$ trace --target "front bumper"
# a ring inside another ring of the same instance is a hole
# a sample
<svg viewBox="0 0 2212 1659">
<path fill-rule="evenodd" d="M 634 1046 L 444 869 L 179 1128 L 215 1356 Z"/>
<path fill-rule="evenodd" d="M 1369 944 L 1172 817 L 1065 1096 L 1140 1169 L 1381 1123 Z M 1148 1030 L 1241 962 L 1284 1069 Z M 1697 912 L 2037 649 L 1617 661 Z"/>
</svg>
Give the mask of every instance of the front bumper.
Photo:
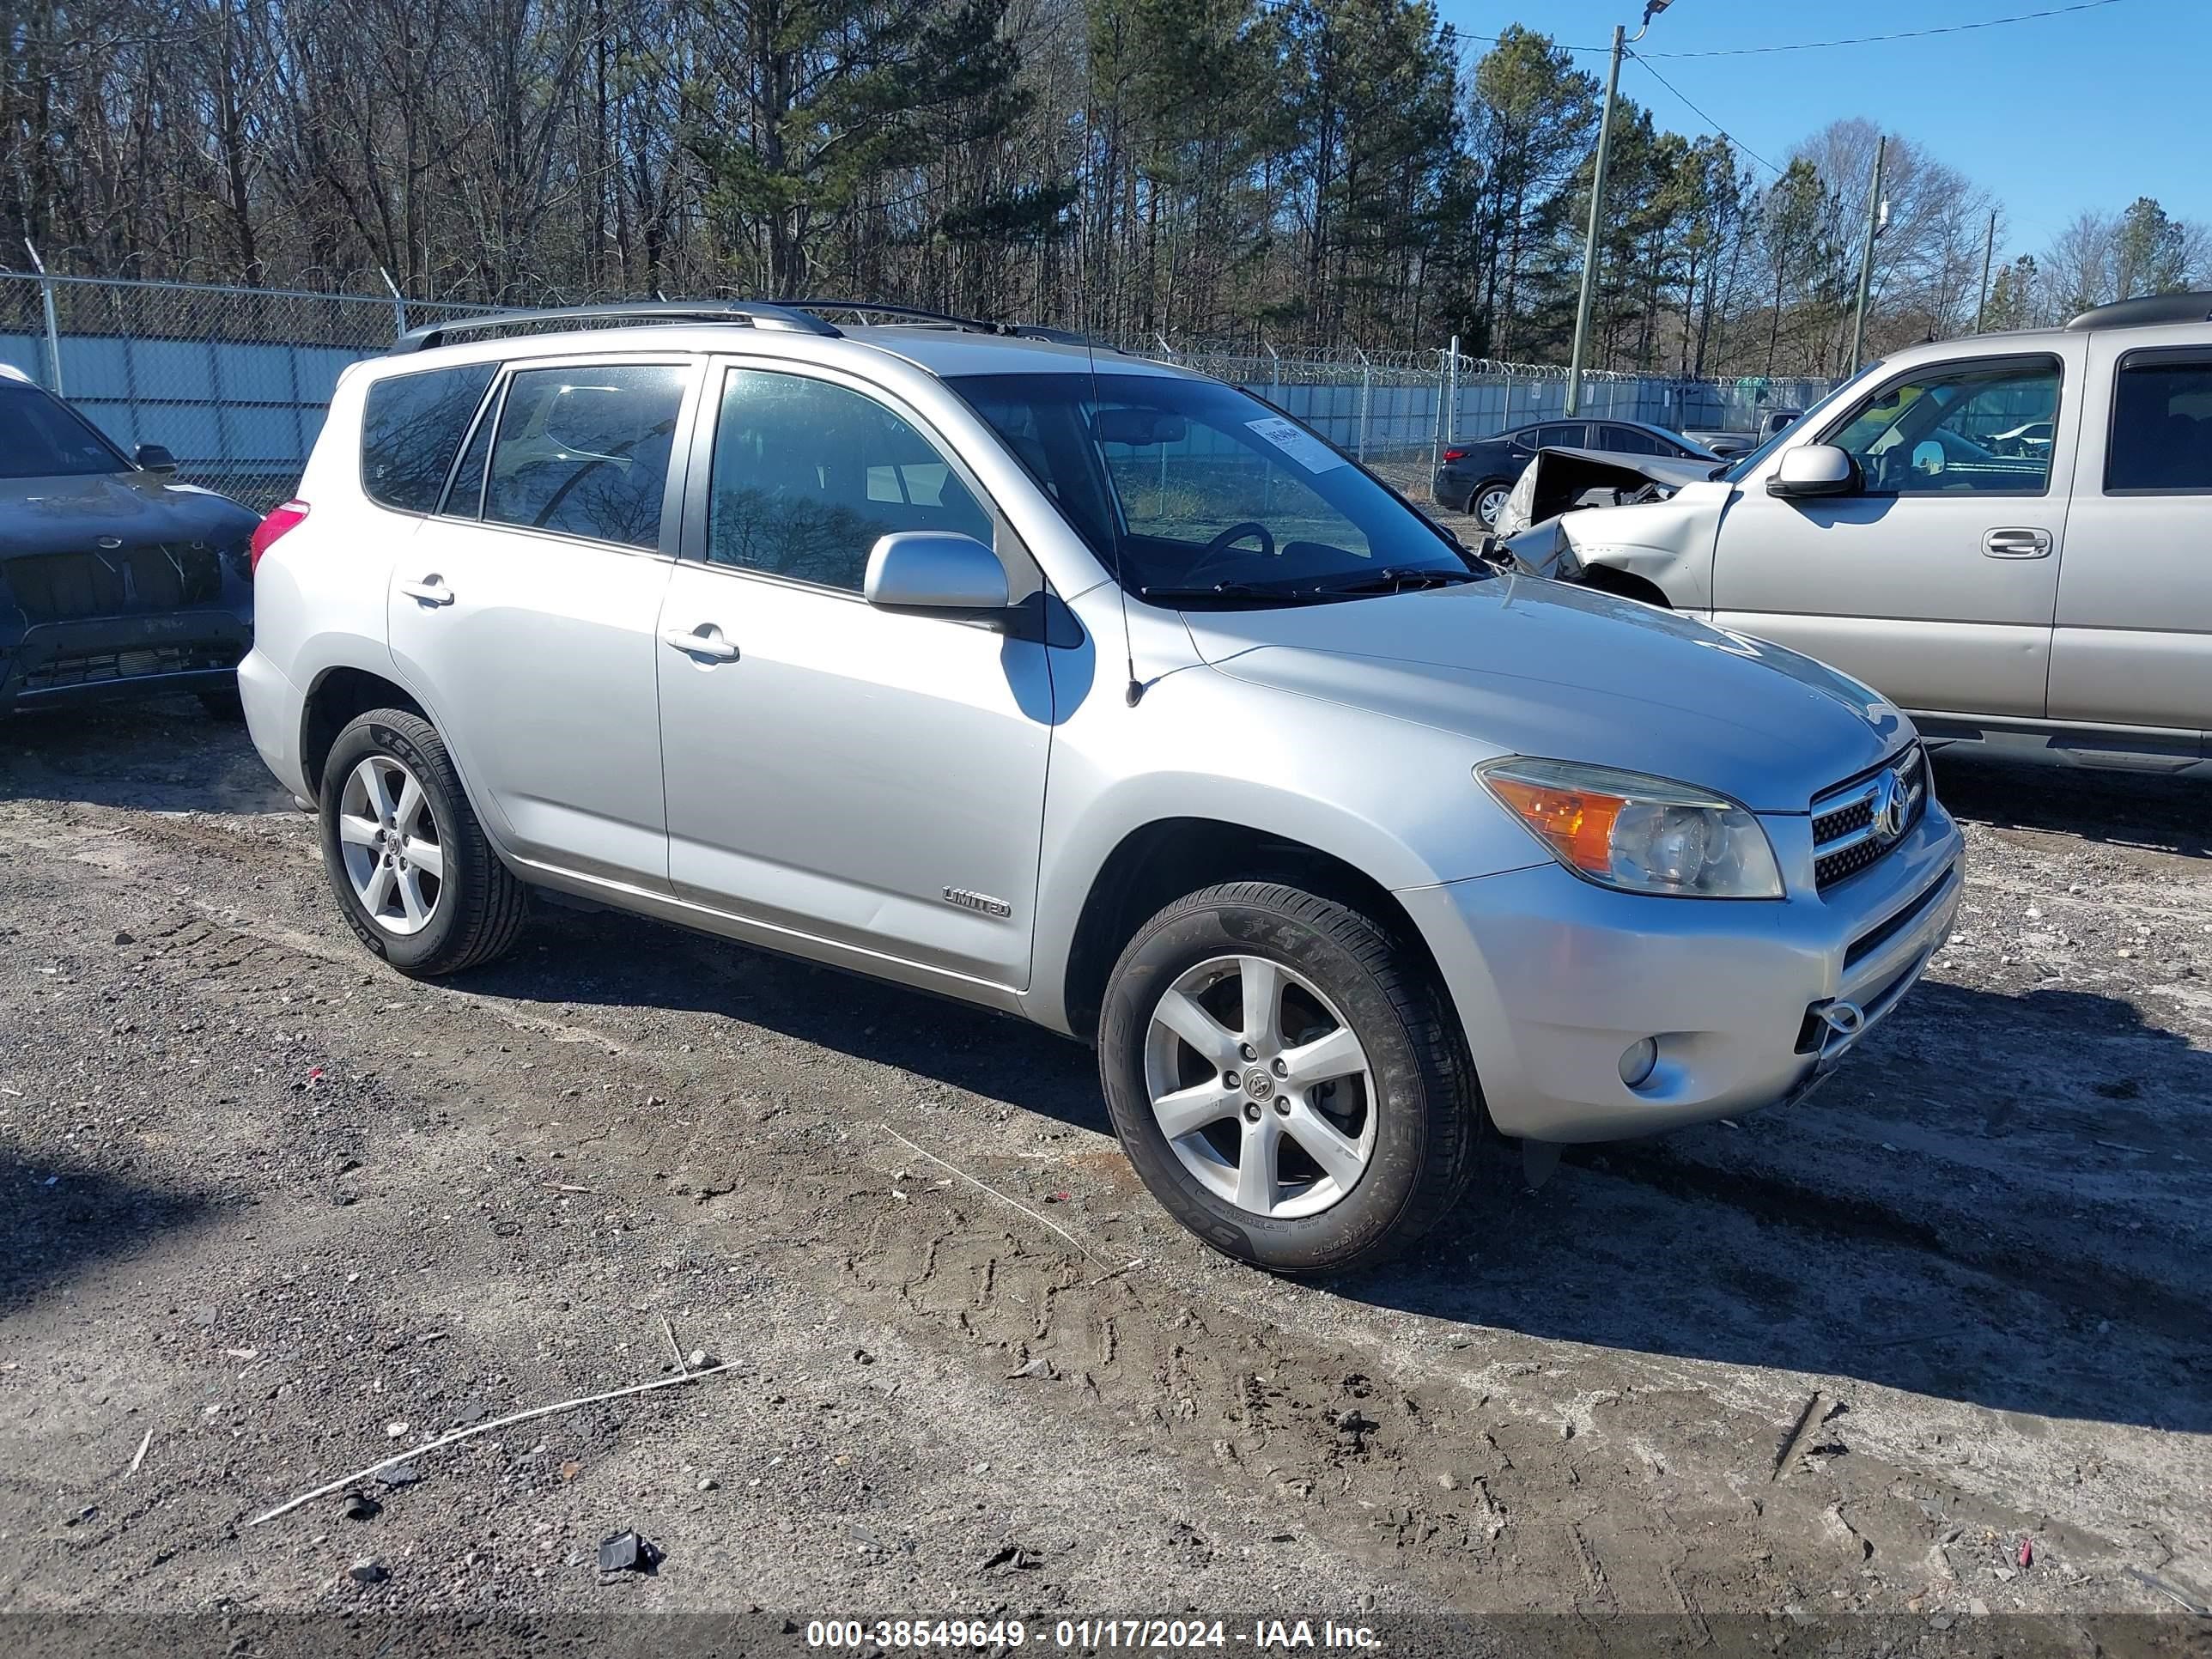
<svg viewBox="0 0 2212 1659">
<path fill-rule="evenodd" d="M 1779 902 L 1669 899 L 1621 893 L 1578 879 L 1554 864 L 1397 893 L 1432 950 L 1462 1020 L 1492 1117 L 1501 1133 L 1544 1142 L 1583 1142 L 1628 1138 L 1756 1109 L 1802 1095 L 1903 998 L 1949 933 L 1961 893 L 1963 841 L 1948 815 L 1934 801 L 1920 822 L 1880 863 L 1814 896 L 1806 889 Z M 1647 1036 L 1657 1039 L 1659 1060 L 1649 1079 L 1633 1089 L 1620 1079 L 1622 1052 Z M 1789 848 L 1776 836 L 1786 867 L 1810 849 Z"/>
<path fill-rule="evenodd" d="M 111 700 L 227 688 L 233 684 L 237 664 L 252 646 L 252 614 L 225 609 L 198 609 L 42 623 L 0 633 L 0 712 L 76 705 Z"/>
</svg>

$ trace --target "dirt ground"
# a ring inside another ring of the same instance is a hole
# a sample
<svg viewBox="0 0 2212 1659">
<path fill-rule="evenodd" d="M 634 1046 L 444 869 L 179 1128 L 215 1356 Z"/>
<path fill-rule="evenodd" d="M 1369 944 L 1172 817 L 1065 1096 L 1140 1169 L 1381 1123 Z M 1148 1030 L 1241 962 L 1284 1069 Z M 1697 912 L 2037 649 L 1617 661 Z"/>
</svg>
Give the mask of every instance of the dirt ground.
<svg viewBox="0 0 2212 1659">
<path fill-rule="evenodd" d="M 2099 1651 L 2201 1650 L 2212 1589 L 2212 868 L 2206 786 L 1942 762 L 1938 787 L 1968 826 L 1971 882 L 1958 936 L 1922 988 L 1823 1091 L 1801 1105 L 1644 1144 L 1579 1150 L 1534 1194 L 1502 1153 L 1449 1225 L 1401 1267 L 1331 1284 L 1280 1283 L 1224 1261 L 1172 1225 L 1137 1184 L 1107 1129 L 1089 1052 L 1015 1023 L 626 917 L 544 907 L 513 959 L 452 986 L 409 983 L 359 951 L 326 892 L 310 833 L 234 727 L 181 702 L 0 726 L 0 1607 L 12 1614 L 684 1611 L 754 1620 L 726 1652 L 804 1650 L 804 1621 L 823 1617 L 1171 1615 L 1334 1619 L 1416 1638 L 1506 1617 L 1543 1648 L 1638 1617 L 1689 1650 L 1738 1621 L 1856 1653 L 1893 1617 L 1912 1642 L 2016 1625 L 2004 1650 L 2087 1651 L 2084 1622 L 2110 1617 Z M 350 1520 L 336 1496 L 255 1527 L 262 1511 L 451 1428 L 677 1375 L 669 1332 L 726 1367 L 697 1381 L 493 1430 L 358 1486 L 375 1513 Z M 600 1540 L 633 1528 L 664 1553 L 653 1574 L 599 1572 Z"/>
</svg>

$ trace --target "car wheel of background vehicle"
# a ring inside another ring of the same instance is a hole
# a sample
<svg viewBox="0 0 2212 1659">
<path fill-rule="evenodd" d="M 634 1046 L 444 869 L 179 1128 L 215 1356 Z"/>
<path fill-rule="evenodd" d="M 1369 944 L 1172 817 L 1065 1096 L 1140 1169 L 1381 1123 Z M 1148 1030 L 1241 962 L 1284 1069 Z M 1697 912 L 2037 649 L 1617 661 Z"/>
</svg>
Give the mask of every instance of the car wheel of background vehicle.
<svg viewBox="0 0 2212 1659">
<path fill-rule="evenodd" d="M 245 717 L 240 694 L 234 684 L 216 689 L 203 690 L 196 694 L 205 712 L 214 719 L 228 721 L 240 721 Z"/>
<path fill-rule="evenodd" d="M 1428 975 L 1375 921 L 1345 905 L 1286 885 L 1246 881 L 1210 888 L 1182 899 L 1146 922 L 1126 948 L 1109 979 L 1100 1029 L 1101 1078 L 1117 1134 L 1146 1186 L 1177 1219 L 1222 1252 L 1279 1273 L 1340 1271 L 1370 1267 L 1420 1237 L 1449 1211 L 1465 1189 L 1486 1115 L 1463 1042 Z"/>
<path fill-rule="evenodd" d="M 1486 529 L 1494 529 L 1499 516 L 1510 494 L 1511 485 L 1509 481 L 1492 480 L 1479 485 L 1470 495 L 1468 511 L 1480 521 Z"/>
<path fill-rule="evenodd" d="M 386 708 L 364 713 L 341 731 L 325 763 L 320 793 L 319 836 L 326 873 L 350 926 L 364 945 L 403 972 L 421 977 L 451 974 L 494 960 L 512 947 L 526 916 L 527 890 L 502 864 L 485 837 L 435 726 L 412 712 Z"/>
</svg>

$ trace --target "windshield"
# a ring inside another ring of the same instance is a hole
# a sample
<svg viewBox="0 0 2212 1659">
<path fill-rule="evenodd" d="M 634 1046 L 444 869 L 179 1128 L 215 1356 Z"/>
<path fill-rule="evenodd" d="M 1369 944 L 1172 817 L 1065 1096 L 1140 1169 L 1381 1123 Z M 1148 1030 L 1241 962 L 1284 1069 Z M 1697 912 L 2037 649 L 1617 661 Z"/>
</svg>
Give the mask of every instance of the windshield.
<svg viewBox="0 0 2212 1659">
<path fill-rule="evenodd" d="M 39 387 L 15 381 L 0 380 L 0 477 L 22 478 L 115 473 L 130 470 L 130 464 L 88 423 Z"/>
<path fill-rule="evenodd" d="M 1820 415 L 1853 388 L 1876 373 L 1882 365 L 1878 359 L 1833 388 L 1825 396 L 1753 449 L 1735 459 L 1725 470 L 1714 474 L 1717 480 L 1734 483 L 1740 483 L 1784 441 L 1795 437 Z"/>
<path fill-rule="evenodd" d="M 1139 598 L 1174 604 L 1297 604 L 1477 579 L 1455 543 L 1358 465 L 1303 428 L 1242 391 L 1215 382 L 1164 374 L 1061 373 L 952 377 L 948 383 L 990 424 L 1104 563 Z"/>
</svg>

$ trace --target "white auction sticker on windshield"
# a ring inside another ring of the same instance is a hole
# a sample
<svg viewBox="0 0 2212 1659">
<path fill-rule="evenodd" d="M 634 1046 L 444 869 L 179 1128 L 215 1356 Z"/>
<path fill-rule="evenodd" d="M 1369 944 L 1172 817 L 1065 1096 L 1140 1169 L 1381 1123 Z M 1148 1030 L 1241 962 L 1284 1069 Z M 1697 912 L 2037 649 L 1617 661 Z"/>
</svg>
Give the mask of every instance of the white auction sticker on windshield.
<svg viewBox="0 0 2212 1659">
<path fill-rule="evenodd" d="M 1347 465 L 1346 459 L 1285 417 L 1270 417 L 1246 422 L 1248 428 L 1266 441 L 1276 447 L 1311 472 L 1319 473 Z"/>
</svg>

